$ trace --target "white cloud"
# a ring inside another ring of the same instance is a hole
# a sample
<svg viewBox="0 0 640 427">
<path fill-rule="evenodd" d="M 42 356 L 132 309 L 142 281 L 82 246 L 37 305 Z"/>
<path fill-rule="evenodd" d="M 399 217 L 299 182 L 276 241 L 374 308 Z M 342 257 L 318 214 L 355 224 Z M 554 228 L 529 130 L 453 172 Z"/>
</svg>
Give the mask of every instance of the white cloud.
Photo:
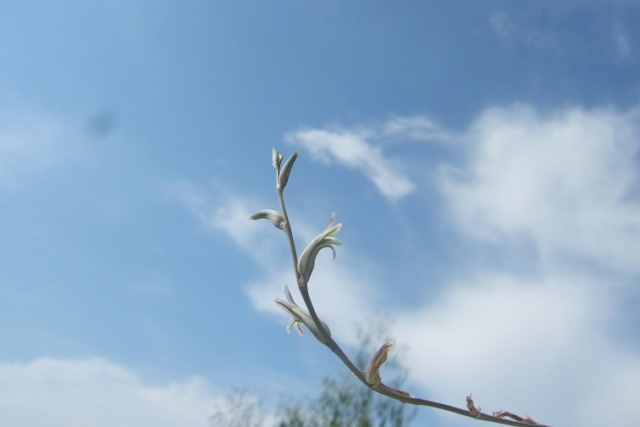
<svg viewBox="0 0 640 427">
<path fill-rule="evenodd" d="M 524 236 L 534 243 L 545 263 L 540 271 L 531 276 L 515 276 L 509 273 L 485 271 L 481 266 L 462 280 L 444 284 L 446 288 L 418 309 L 397 313 L 396 341 L 410 345 L 409 359 L 413 380 L 422 385 L 434 399 L 464 407 L 464 398 L 470 391 L 485 410 L 510 410 L 553 425 L 634 425 L 640 423 L 640 414 L 633 409 L 640 396 L 640 356 L 612 337 L 611 331 L 628 322 L 617 291 L 630 275 L 640 272 L 637 261 L 640 250 L 640 206 L 638 202 L 638 150 L 640 146 L 639 111 L 620 112 L 609 109 L 568 108 L 553 114 L 541 114 L 526 106 L 488 109 L 478 117 L 461 142 L 467 158 L 460 164 L 442 167 L 440 185 L 452 214 L 452 225 L 467 237 L 504 246 Z M 574 271 L 575 265 L 563 263 L 562 254 L 581 257 L 591 264 L 607 268 L 591 278 L 588 270 Z M 474 425 L 472 421 L 456 420 L 456 425 Z"/>
<path fill-rule="evenodd" d="M 251 206 L 257 206 L 259 202 L 253 202 L 230 192 L 213 188 L 207 191 L 184 181 L 173 183 L 166 188 L 168 192 L 187 207 L 200 221 L 209 230 L 224 234 L 250 255 L 257 262 L 264 265 L 271 263 L 274 240 L 272 236 L 275 229 L 271 229 L 262 221 L 250 221 L 250 216 L 260 209 Z"/>
<path fill-rule="evenodd" d="M 309 129 L 290 133 L 287 137 L 288 142 L 299 145 L 308 150 L 315 159 L 330 164 L 332 160 L 344 166 L 358 170 L 373 183 L 384 196 L 391 200 L 398 199 L 405 196 L 414 190 L 414 184 L 403 174 L 400 162 L 392 159 L 383 153 L 381 148 L 371 144 L 367 141 L 375 135 L 368 130 L 333 130 Z"/>
<path fill-rule="evenodd" d="M 65 427 L 137 427 L 141 426 L 168 427 L 181 426 L 206 427 L 217 397 L 203 379 L 196 377 L 161 385 L 148 384 L 132 371 L 105 360 L 97 358 L 68 360 L 48 358 L 41 358 L 25 363 L 0 363 L 0 425 L 28 427 L 34 426 Z"/>
<path fill-rule="evenodd" d="M 442 168 L 441 188 L 449 201 L 453 215 L 464 232 L 476 238 L 494 240 L 524 236 L 533 240 L 544 260 L 551 262 L 559 253 L 578 255 L 606 267 L 620 269 L 633 273 L 640 272 L 637 255 L 640 251 L 640 204 L 632 196 L 632 190 L 638 183 L 637 153 L 640 146 L 639 110 L 622 113 L 611 110 L 586 110 L 575 108 L 544 116 L 527 107 L 490 108 L 477 119 L 467 136 L 469 161 L 464 167 Z"/>
<path fill-rule="evenodd" d="M 385 123 L 382 128 L 383 130 L 382 134 L 386 137 L 399 138 L 406 141 L 437 142 L 441 143 L 450 141 L 452 137 L 448 132 L 444 130 L 441 126 L 429 118 L 422 116 L 412 116 L 406 117 L 398 116 L 394 116 Z"/>
<path fill-rule="evenodd" d="M 617 344 L 606 338 L 607 327 L 610 323 L 610 309 L 615 303 L 593 283 L 581 276 L 563 276 L 528 279 L 501 274 L 484 274 L 464 284 L 456 283 L 433 303 L 416 311 L 399 314 L 395 335 L 399 343 L 408 343 L 411 349 L 407 360 L 412 370 L 411 378 L 427 390 L 432 399 L 464 407 L 464 397 L 472 391 L 477 401 L 486 411 L 507 410 L 522 414 L 526 412 L 538 421 L 555 425 L 625 425 L 624 421 L 640 422 L 640 414 L 629 410 L 629 403 L 640 398 L 639 380 L 640 358 L 614 350 Z M 627 395 L 612 391 L 622 386 Z"/>
</svg>

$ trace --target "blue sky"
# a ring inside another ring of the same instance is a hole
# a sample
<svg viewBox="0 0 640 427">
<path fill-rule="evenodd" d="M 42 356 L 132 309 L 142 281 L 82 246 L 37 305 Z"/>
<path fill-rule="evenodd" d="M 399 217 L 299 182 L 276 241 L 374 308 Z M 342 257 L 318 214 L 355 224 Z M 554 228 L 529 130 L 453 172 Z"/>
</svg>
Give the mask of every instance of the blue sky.
<svg viewBox="0 0 640 427">
<path fill-rule="evenodd" d="M 412 394 L 461 406 L 470 391 L 484 411 L 507 409 L 552 425 L 631 425 L 640 423 L 640 319 L 638 285 L 640 274 L 640 3 L 632 0 L 540 1 L 250 1 L 180 2 L 0 2 L 0 424 L 4 426 L 205 426 L 217 402 L 230 390 L 245 387 L 272 406 L 284 395 L 312 395 L 326 375 L 345 369 L 310 336 L 286 335 L 286 317 L 273 302 L 294 281 L 284 236 L 266 222 L 249 222 L 250 213 L 277 206 L 270 149 L 275 146 L 286 156 L 299 152 L 286 195 L 299 250 L 324 227 L 333 211 L 343 226 L 336 260 L 322 252 L 310 287 L 320 315 L 347 350 L 355 343 L 354 325 L 382 315 L 393 320 L 390 334 L 405 351 Z M 473 421 L 422 408 L 418 419 L 436 426 L 476 426 Z"/>
</svg>

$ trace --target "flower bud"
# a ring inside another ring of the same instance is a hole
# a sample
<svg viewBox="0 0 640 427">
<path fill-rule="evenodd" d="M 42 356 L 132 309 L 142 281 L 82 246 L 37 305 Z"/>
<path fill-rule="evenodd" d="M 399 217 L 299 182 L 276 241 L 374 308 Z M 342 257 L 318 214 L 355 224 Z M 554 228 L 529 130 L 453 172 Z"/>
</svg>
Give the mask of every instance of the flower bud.
<svg viewBox="0 0 640 427">
<path fill-rule="evenodd" d="M 366 372 L 365 373 L 365 378 L 368 384 L 373 385 L 380 383 L 381 379 L 379 374 L 379 370 L 382 365 L 387 359 L 387 355 L 390 348 L 394 343 L 394 341 L 389 341 L 382 346 L 374 355 L 369 364 Z"/>
<path fill-rule="evenodd" d="M 282 230 L 284 225 L 284 217 L 276 211 L 269 209 L 265 209 L 267 210 L 262 210 L 255 213 L 249 218 L 252 220 L 262 219 L 264 218 L 268 219 L 272 222 L 274 226 Z"/>
<path fill-rule="evenodd" d="M 297 157 L 298 153 L 294 152 L 290 158 L 286 161 L 282 169 L 279 174 L 278 179 L 278 190 L 283 191 L 288 181 L 291 170 L 294 163 Z M 280 155 L 280 160 L 282 157 Z"/>
<path fill-rule="evenodd" d="M 293 299 L 289 290 L 288 286 L 285 286 L 285 294 L 287 301 L 276 298 L 274 302 L 292 317 L 287 326 L 287 331 L 289 334 L 292 327 L 296 326 L 299 334 L 303 335 L 302 327 L 299 325 L 304 324 L 320 342 L 326 345 L 326 341 L 322 333 L 313 320 L 311 316 L 308 312 L 297 305 Z M 320 319 L 321 326 L 329 337 L 332 335 L 327 324 Z"/>
<path fill-rule="evenodd" d="M 274 168 L 278 171 L 280 170 L 280 165 L 283 158 L 283 157 L 274 147 L 272 150 L 272 160 Z"/>
</svg>

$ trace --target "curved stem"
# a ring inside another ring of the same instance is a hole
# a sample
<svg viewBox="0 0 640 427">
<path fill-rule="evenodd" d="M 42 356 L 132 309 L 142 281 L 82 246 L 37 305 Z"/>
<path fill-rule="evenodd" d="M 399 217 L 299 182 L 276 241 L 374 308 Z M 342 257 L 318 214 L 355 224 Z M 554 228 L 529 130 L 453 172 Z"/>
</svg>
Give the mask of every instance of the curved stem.
<svg viewBox="0 0 640 427">
<path fill-rule="evenodd" d="M 509 420 L 482 413 L 477 416 L 472 415 L 469 410 L 437 402 L 410 396 L 405 396 L 394 391 L 382 383 L 371 385 L 367 382 L 364 374 L 349 358 L 337 343 L 325 331 L 321 324 L 309 295 L 306 285 L 301 291 L 305 304 L 315 323 L 318 328 L 322 333 L 327 346 L 348 368 L 363 384 L 378 393 L 407 404 L 432 407 L 454 413 L 471 418 L 505 425 L 525 427 L 531 427 L 533 424 Z M 535 424 L 538 427 L 549 427 L 544 425 Z"/>
<path fill-rule="evenodd" d="M 283 193 L 283 189 L 278 188 L 277 192 L 282 215 L 284 219 L 283 230 L 286 234 L 290 249 L 297 284 L 307 309 L 313 321 L 323 337 L 326 345 L 364 385 L 376 392 L 403 403 L 421 406 L 427 406 L 454 413 L 462 416 L 499 424 L 523 427 L 549 427 L 543 425 L 509 420 L 502 418 L 482 413 L 475 415 L 471 414 L 469 410 L 437 402 L 401 394 L 382 383 L 370 384 L 366 381 L 365 374 L 356 366 L 324 328 L 315 309 L 310 296 L 306 280 L 301 280 L 301 276 L 298 270 L 298 258 L 291 226 L 286 209 Z"/>
</svg>

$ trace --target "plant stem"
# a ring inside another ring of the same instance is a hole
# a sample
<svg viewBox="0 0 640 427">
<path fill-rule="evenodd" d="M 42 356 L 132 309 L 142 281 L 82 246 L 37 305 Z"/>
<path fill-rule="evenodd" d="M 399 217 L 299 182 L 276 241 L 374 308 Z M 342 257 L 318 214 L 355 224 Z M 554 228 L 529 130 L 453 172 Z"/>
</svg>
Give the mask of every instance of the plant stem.
<svg viewBox="0 0 640 427">
<path fill-rule="evenodd" d="M 283 230 L 287 237 L 291 253 L 295 276 L 301 295 L 313 321 L 324 339 L 324 343 L 347 367 L 363 384 L 378 393 L 401 402 L 414 405 L 432 407 L 467 417 L 499 424 L 523 427 L 549 427 L 543 425 L 514 421 L 482 413 L 476 416 L 472 415 L 468 409 L 464 409 L 441 403 L 406 395 L 399 393 L 382 383 L 370 384 L 366 381 L 365 375 L 349 358 L 337 343 L 324 328 L 317 314 L 309 294 L 307 279 L 302 279 L 298 267 L 298 257 L 291 227 L 284 200 L 283 189 L 277 188 L 278 198 L 282 215 L 284 219 Z M 275 172 L 279 173 L 279 167 Z"/>
<path fill-rule="evenodd" d="M 292 258 L 293 266 L 294 271 L 296 279 L 296 283 L 300 284 L 300 274 L 298 271 L 298 258 L 292 231 L 291 226 L 286 208 L 282 189 L 278 189 L 277 191 L 281 212 L 284 219 L 283 230 L 286 234 Z"/>
</svg>

